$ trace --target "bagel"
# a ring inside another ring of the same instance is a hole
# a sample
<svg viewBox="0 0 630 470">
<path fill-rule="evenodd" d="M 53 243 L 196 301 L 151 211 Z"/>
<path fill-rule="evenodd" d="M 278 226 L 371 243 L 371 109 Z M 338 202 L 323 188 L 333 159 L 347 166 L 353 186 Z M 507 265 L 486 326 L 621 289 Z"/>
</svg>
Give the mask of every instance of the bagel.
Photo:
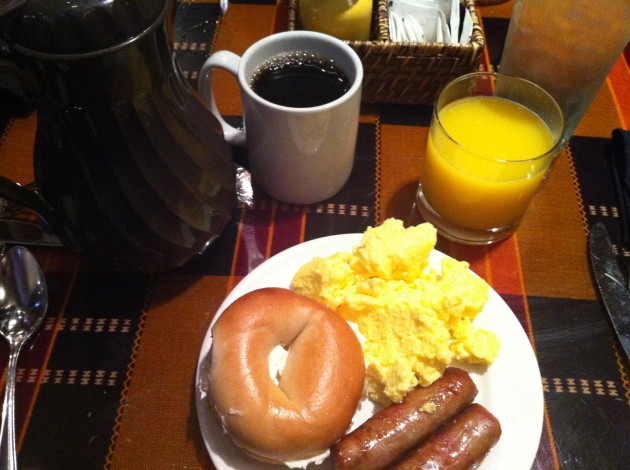
<svg viewBox="0 0 630 470">
<path fill-rule="evenodd" d="M 362 347 L 355 333 L 344 319 L 335 312 L 317 301 L 283 288 L 263 288 L 244 295 L 231 304 L 218 319 L 212 329 L 212 344 L 206 365 L 208 402 L 226 432 L 237 446 L 256 459 L 264 462 L 279 463 L 310 459 L 325 452 L 348 430 L 363 392 L 365 369 Z M 269 356 L 278 345 L 288 349 L 285 367 L 277 383 L 270 377 Z"/>
</svg>

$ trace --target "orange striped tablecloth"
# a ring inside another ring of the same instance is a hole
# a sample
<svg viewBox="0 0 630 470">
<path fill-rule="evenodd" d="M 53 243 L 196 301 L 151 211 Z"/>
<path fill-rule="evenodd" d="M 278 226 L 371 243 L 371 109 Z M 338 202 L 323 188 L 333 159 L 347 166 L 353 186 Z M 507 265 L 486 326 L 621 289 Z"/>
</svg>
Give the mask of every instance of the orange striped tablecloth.
<svg viewBox="0 0 630 470">
<path fill-rule="evenodd" d="M 34 249 L 49 279 L 51 300 L 46 325 L 20 363 L 18 416 L 20 458 L 26 468 L 213 468 L 198 427 L 193 391 L 195 370 L 200 348 L 210 321 L 225 296 L 248 272 L 273 255 L 305 240 L 336 233 L 359 232 L 392 216 L 411 224 L 419 221 L 413 207 L 430 116 L 430 107 L 366 106 L 362 111 L 357 167 L 347 190 L 326 203 L 303 207 L 288 206 L 258 195 L 253 208 L 238 210 L 218 245 L 180 271 L 157 277 L 108 273 L 62 249 Z M 471 247 L 440 240 L 438 249 L 469 263 L 505 299 L 520 320 L 536 352 L 540 365 L 546 403 L 543 434 L 534 469 L 623 468 L 630 459 L 627 437 L 630 430 L 630 393 L 627 364 L 622 360 L 593 289 L 586 251 L 586 238 L 591 222 L 603 220 L 614 229 L 618 221 L 605 170 L 606 149 L 613 128 L 627 128 L 630 121 L 630 52 L 620 58 L 565 150 L 561 154 L 514 237 L 490 247 Z M 199 65 L 209 50 L 228 49 L 240 54 L 256 40 L 285 27 L 284 4 L 261 0 L 233 3 L 211 34 L 181 36 L 183 24 L 193 29 L 196 15 L 207 15 L 208 2 L 184 3 L 176 49 L 185 75 L 194 83 Z M 33 180 L 31 160 L 37 116 L 8 117 L 0 141 L 0 174 L 24 183 Z M 482 67 L 493 69 L 497 64 L 513 2 L 479 7 L 487 43 Z M 241 116 L 237 86 L 229 75 L 218 75 L 219 107 L 225 115 Z M 620 257 L 630 258 L 630 247 L 616 244 Z"/>
</svg>

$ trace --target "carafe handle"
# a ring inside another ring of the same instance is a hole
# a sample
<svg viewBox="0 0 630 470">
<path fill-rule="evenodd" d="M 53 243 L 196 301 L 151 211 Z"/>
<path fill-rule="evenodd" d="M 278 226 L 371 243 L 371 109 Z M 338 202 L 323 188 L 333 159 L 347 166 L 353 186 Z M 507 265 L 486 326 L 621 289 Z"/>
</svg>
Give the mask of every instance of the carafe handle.
<svg viewBox="0 0 630 470">
<path fill-rule="evenodd" d="M 43 218 L 53 232 L 57 232 L 62 224 L 59 216 L 50 204 L 36 191 L 28 189 L 13 181 L 0 175 L 0 197 L 25 207 L 34 211 Z"/>
</svg>

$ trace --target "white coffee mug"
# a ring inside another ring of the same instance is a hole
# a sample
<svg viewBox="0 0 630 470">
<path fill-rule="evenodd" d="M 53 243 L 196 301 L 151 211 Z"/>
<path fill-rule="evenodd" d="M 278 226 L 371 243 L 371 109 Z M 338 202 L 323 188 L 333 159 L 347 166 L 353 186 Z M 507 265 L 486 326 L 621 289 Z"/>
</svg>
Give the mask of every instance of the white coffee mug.
<svg viewBox="0 0 630 470">
<path fill-rule="evenodd" d="M 363 72 L 361 61 L 355 52 L 343 42 L 329 35 L 307 31 L 288 31 L 267 36 L 249 47 L 242 57 L 228 51 L 218 51 L 208 58 L 201 69 L 198 82 L 199 95 L 222 125 L 225 138 L 231 145 L 246 146 L 252 178 L 266 193 L 278 200 L 294 204 L 306 204 L 319 202 L 333 196 L 345 185 L 353 168 L 359 118 Z M 250 88 L 250 81 L 257 68 L 270 59 L 279 55 L 297 51 L 313 53 L 330 60 L 346 75 L 350 84 L 349 89 L 340 98 L 322 105 L 303 108 L 282 106 L 261 98 Z M 244 126 L 243 130 L 232 127 L 222 118 L 213 95 L 212 72 L 214 68 L 224 69 L 236 77 L 240 87 Z"/>
</svg>

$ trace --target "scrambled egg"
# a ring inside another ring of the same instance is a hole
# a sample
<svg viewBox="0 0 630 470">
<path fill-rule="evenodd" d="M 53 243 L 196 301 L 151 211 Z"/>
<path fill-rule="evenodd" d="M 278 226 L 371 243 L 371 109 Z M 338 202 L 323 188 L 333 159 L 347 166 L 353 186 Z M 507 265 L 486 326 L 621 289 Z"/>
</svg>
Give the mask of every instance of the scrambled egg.
<svg viewBox="0 0 630 470">
<path fill-rule="evenodd" d="M 367 390 L 370 398 L 384 405 L 400 401 L 406 393 L 418 385 L 427 386 L 441 376 L 445 367 L 453 361 L 490 365 L 498 353 L 500 343 L 494 333 L 474 327 L 473 321 L 483 308 L 488 297 L 488 284 L 468 270 L 468 263 L 446 258 L 442 262 L 440 274 L 430 267 L 428 261 L 437 239 L 436 229 L 427 223 L 405 228 L 400 220 L 388 219 L 379 227 L 366 229 L 359 247 L 354 248 L 352 253 L 337 253 L 326 258 L 317 257 L 300 268 L 294 277 L 291 288 L 298 292 L 320 301 L 337 311 L 348 321 L 356 323 L 361 334 L 365 337 L 364 350 L 367 367 Z"/>
</svg>

